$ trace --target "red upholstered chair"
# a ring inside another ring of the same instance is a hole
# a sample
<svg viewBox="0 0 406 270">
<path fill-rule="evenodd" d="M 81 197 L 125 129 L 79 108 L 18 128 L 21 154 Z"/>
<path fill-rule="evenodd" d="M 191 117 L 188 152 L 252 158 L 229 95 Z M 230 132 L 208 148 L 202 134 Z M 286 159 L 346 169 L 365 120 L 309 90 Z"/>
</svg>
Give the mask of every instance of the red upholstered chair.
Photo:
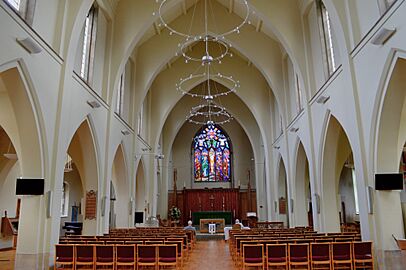
<svg viewBox="0 0 406 270">
<path fill-rule="evenodd" d="M 178 251 L 177 252 L 178 246 L 179 245 L 175 244 L 166 244 L 164 245 L 158 245 L 158 267 L 159 269 L 162 265 L 163 267 L 170 266 L 174 266 L 177 270 L 178 268 L 178 255 L 177 257 Z"/>
<path fill-rule="evenodd" d="M 309 244 L 289 244 L 288 246 L 289 266 L 290 269 L 298 269 L 296 268 L 305 269 L 310 269 L 309 247 Z"/>
<path fill-rule="evenodd" d="M 177 245 L 177 250 L 178 262 L 180 262 L 182 268 L 183 266 L 183 258 L 182 245 L 182 241 L 181 239 L 177 241 L 165 241 L 165 244 L 169 245 L 173 245 L 173 244 Z"/>
<path fill-rule="evenodd" d="M 94 247 L 93 245 L 89 245 L 83 244 L 85 245 L 76 245 L 75 248 L 75 269 L 78 269 L 78 267 L 85 266 L 88 268 L 94 269 Z"/>
<path fill-rule="evenodd" d="M 371 241 L 367 241 L 365 242 L 353 242 L 353 259 L 354 269 L 374 269 L 373 249 L 372 246 L 373 245 Z"/>
<path fill-rule="evenodd" d="M 74 269 L 75 256 L 74 255 L 74 245 L 66 244 L 57 244 L 55 247 L 55 252 L 54 269 L 60 269 L 61 267 L 70 266 L 71 269 Z"/>
<path fill-rule="evenodd" d="M 120 267 L 126 267 L 126 269 L 128 269 L 127 267 L 132 267 L 132 269 L 136 269 L 136 250 L 134 245 L 130 245 L 126 244 L 128 245 L 116 245 L 116 254 L 115 252 L 116 260 L 116 269 L 120 269 Z"/>
<path fill-rule="evenodd" d="M 333 242 L 332 245 L 332 263 L 333 269 L 353 269 L 352 256 L 352 251 L 351 242 Z"/>
<path fill-rule="evenodd" d="M 312 243 L 310 244 L 310 248 L 311 268 L 314 269 L 331 269 L 331 256 L 330 243 Z"/>
<path fill-rule="evenodd" d="M 112 268 L 110 269 L 114 269 L 115 260 L 114 249 L 114 245 L 96 245 L 95 248 L 95 268 L 97 269 L 98 266 L 103 266 L 103 268 L 107 267 L 107 266 Z"/>
<path fill-rule="evenodd" d="M 288 268 L 287 246 L 286 244 L 266 244 L 266 253 L 267 269 L 271 269 L 274 267 L 278 267 L 278 268 L 282 266 L 287 270 Z"/>
<path fill-rule="evenodd" d="M 155 245 L 137 245 L 137 270 L 141 265 L 142 267 L 147 266 L 152 266 L 153 268 L 157 268 L 158 263 L 157 256 L 157 246 Z"/>
<path fill-rule="evenodd" d="M 264 246 L 261 244 L 243 244 L 242 247 L 242 263 L 243 269 L 246 269 L 246 267 L 256 267 L 260 266 L 263 270 L 265 268 L 264 255 Z"/>
</svg>

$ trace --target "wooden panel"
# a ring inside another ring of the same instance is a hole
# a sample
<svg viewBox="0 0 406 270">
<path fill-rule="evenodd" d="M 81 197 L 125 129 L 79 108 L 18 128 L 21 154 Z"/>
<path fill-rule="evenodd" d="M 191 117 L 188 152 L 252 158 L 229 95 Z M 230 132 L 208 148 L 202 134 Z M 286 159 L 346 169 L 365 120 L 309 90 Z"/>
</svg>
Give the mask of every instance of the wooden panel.
<svg viewBox="0 0 406 270">
<path fill-rule="evenodd" d="M 97 196 L 96 191 L 92 190 L 91 190 L 86 193 L 86 202 L 85 215 L 85 219 L 96 219 L 97 207 Z"/>
</svg>

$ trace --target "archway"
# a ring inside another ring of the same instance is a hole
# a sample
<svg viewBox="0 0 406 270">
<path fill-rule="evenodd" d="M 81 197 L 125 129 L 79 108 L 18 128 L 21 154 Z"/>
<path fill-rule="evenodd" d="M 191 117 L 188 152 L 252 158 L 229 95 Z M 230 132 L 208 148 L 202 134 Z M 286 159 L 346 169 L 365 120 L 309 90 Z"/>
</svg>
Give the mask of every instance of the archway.
<svg viewBox="0 0 406 270">
<path fill-rule="evenodd" d="M 287 179 L 286 168 L 282 158 L 280 158 L 279 166 L 278 179 L 278 202 L 279 210 L 278 208 L 279 217 L 279 221 L 283 221 L 287 228 L 290 224 L 289 219 L 289 210 L 287 182 Z"/>
<path fill-rule="evenodd" d="M 322 230 L 328 232 L 340 232 L 340 225 L 341 199 L 339 186 L 340 180 L 340 176 L 342 173 L 345 163 L 352 152 L 352 150 L 346 134 L 339 122 L 334 116 L 330 115 L 330 117 L 325 138 L 322 165 L 322 192 L 321 196 Z"/>
<path fill-rule="evenodd" d="M 12 150 L 11 145 L 15 150 L 17 161 L 11 163 L 9 158 L 1 172 L 0 181 L 4 181 L 2 191 L 7 192 L 7 198 L 12 199 L 5 204 L 0 204 L 10 208 L 10 214 L 18 215 L 16 212 L 15 200 L 15 180 L 17 177 L 32 178 L 44 178 L 45 174 L 42 140 L 39 125 L 39 117 L 40 113 L 34 102 L 35 98 L 26 77 L 18 63 L 13 63 L 0 67 L 0 125 L 3 131 L 7 134 L 2 138 L 8 138 L 7 151 Z M 42 210 L 45 206 L 41 196 L 25 196 L 21 198 L 21 207 L 18 224 L 17 253 L 37 253 L 39 247 L 44 244 L 42 226 L 45 219 L 45 214 Z M 45 178 L 45 190 L 49 185 L 49 180 Z"/>
<path fill-rule="evenodd" d="M 16 184 L 16 179 L 20 174 L 21 169 L 14 146 L 5 130 L 0 125 L 0 212 L 2 217 L 7 217 L 11 221 L 19 218 L 18 198 L 15 194 Z M 0 237 L 3 248 L 11 248 L 13 245 L 12 240 L 13 239 L 11 227 L 12 222 L 5 224 L 1 224 L 2 228 Z"/>
<path fill-rule="evenodd" d="M 146 191 L 145 174 L 144 167 L 142 159 L 139 162 L 138 167 L 136 173 L 136 189 L 135 204 L 135 208 L 136 212 L 144 212 L 144 221 L 147 213 L 146 196 Z"/>
<path fill-rule="evenodd" d="M 83 226 L 82 234 L 87 235 L 95 235 L 97 232 L 97 214 L 100 209 L 100 205 L 98 205 L 98 178 L 97 159 L 95 147 L 90 125 L 88 119 L 87 119 L 81 123 L 81 124 L 74 134 L 70 143 L 67 153 L 71 158 L 78 172 L 76 182 L 81 184 L 81 187 L 70 185 L 70 192 L 79 193 L 82 187 L 81 199 Z M 93 194 L 94 192 L 96 196 L 96 203 L 95 210 L 93 207 L 89 208 L 87 204 L 88 201 L 87 196 Z"/>
<path fill-rule="evenodd" d="M 81 177 L 77 167 L 70 156 L 67 154 L 66 159 L 62 189 L 61 208 L 61 227 L 63 227 L 66 222 L 83 222 L 83 214 L 80 208 L 84 201 L 83 199 L 84 193 Z M 60 236 L 64 236 L 65 232 L 62 228 L 60 231 Z"/>
<path fill-rule="evenodd" d="M 110 213 L 116 227 L 128 227 L 129 223 L 129 187 L 130 189 L 127 179 L 126 167 L 124 154 L 123 149 L 121 144 L 117 149 L 113 163 L 112 170 L 111 192 L 110 193 L 111 209 L 114 213 Z"/>
<path fill-rule="evenodd" d="M 406 72 L 406 59 L 400 58 L 395 54 L 394 60 L 390 68 L 385 84 L 386 87 L 382 93 L 381 104 L 378 112 L 376 133 L 375 164 L 374 173 L 390 173 L 399 172 L 399 165 L 406 140 L 406 96 L 404 76 Z M 382 245 L 382 249 L 396 249 L 396 245 L 391 238 L 392 234 L 399 238 L 403 238 L 405 229 L 402 218 L 402 206 L 404 210 L 406 201 L 403 191 L 401 197 L 398 191 L 377 191 L 375 194 L 376 218 L 379 235 L 378 236 L 378 245 Z"/>
<path fill-rule="evenodd" d="M 293 207 L 294 207 L 295 225 L 298 226 L 304 226 L 313 225 L 312 217 L 311 196 L 310 184 L 309 167 L 309 163 L 303 146 L 300 141 L 297 152 L 296 165 L 295 190 L 295 199 Z"/>
</svg>

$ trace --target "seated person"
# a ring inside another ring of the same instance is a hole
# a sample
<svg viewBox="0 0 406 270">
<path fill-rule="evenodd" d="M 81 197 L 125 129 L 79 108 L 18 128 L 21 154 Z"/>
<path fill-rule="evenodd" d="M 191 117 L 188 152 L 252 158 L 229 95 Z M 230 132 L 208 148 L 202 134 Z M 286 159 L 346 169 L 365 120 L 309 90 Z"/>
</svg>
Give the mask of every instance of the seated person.
<svg viewBox="0 0 406 270">
<path fill-rule="evenodd" d="M 192 222 L 190 219 L 188 222 L 188 226 L 184 227 L 185 230 L 191 230 L 196 231 L 195 227 L 192 226 Z"/>
<path fill-rule="evenodd" d="M 242 229 L 244 227 L 242 223 L 241 224 L 238 218 L 237 220 L 236 218 L 235 223 L 232 227 L 234 229 Z"/>
</svg>

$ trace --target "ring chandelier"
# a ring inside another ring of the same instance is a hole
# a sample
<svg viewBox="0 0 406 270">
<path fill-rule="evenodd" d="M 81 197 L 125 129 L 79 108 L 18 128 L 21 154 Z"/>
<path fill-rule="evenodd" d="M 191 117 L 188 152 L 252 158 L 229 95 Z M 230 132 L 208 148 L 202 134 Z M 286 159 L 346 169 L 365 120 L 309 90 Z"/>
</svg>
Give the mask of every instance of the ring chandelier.
<svg viewBox="0 0 406 270">
<path fill-rule="evenodd" d="M 230 122 L 233 118 L 230 113 L 227 112 L 225 108 L 215 103 L 212 99 L 212 97 L 206 97 L 207 104 L 201 104 L 192 108 L 187 118 L 186 119 L 188 122 L 200 125 L 211 124 L 224 124 Z"/>
<path fill-rule="evenodd" d="M 196 37 L 192 40 L 190 40 L 178 45 L 180 48 L 180 53 L 185 59 L 186 64 L 190 61 L 197 62 L 201 62 L 202 64 L 214 62 L 217 62 L 221 64 L 221 60 L 228 55 L 231 57 L 234 55 L 230 52 L 231 45 L 227 44 L 224 40 L 218 38 L 210 35 L 206 35 L 203 37 Z M 205 51 L 203 55 L 199 56 L 194 56 L 189 53 L 189 46 L 195 43 L 200 43 L 204 43 L 205 47 Z M 212 47 L 217 47 L 218 51 L 214 53 Z M 178 54 L 176 52 L 176 57 Z"/>
<path fill-rule="evenodd" d="M 188 33 L 186 32 L 171 26 L 169 22 L 163 17 L 164 10 L 167 10 L 170 5 L 177 1 L 175 0 L 156 0 L 157 3 L 161 3 L 159 5 L 158 14 L 160 22 L 159 26 L 163 26 L 169 30 L 170 35 L 175 34 L 186 38 L 186 41 L 192 40 L 197 37 L 201 39 L 202 37 L 200 33 L 192 33 L 191 30 L 194 23 L 195 14 L 199 0 L 194 0 L 194 4 L 192 9 L 193 11 L 191 23 Z M 240 2 L 244 6 L 245 10 L 243 19 L 241 23 L 233 27 L 232 29 L 226 30 L 221 33 L 217 33 L 216 36 L 220 39 L 224 39 L 225 36 L 235 33 L 239 33 L 241 28 L 246 24 L 250 24 L 249 18 L 250 10 L 248 0 L 235 0 Z M 204 0 L 204 16 L 206 29 L 207 31 L 207 24 L 209 15 L 208 14 L 208 1 L 210 2 L 212 0 Z M 152 15 L 156 15 L 155 11 Z"/>
<path fill-rule="evenodd" d="M 179 83 L 176 84 L 176 89 L 184 95 L 188 95 L 192 97 L 196 97 L 204 99 L 205 97 L 210 96 L 214 98 L 225 96 L 236 91 L 240 86 L 240 81 L 236 80 L 231 76 L 224 75 L 219 72 L 211 72 L 212 65 L 207 63 L 202 65 L 205 69 L 204 72 L 190 74 L 189 76 L 180 79 Z M 194 84 L 202 78 L 206 78 L 206 84 L 202 84 L 202 85 L 199 89 L 203 90 L 200 92 L 194 92 L 186 90 L 184 86 L 189 86 Z M 223 80 L 232 87 L 222 89 L 218 89 L 214 83 L 214 89 L 212 89 L 211 81 L 215 81 L 218 80 Z M 202 68 L 200 66 L 196 72 L 197 72 Z"/>
</svg>

